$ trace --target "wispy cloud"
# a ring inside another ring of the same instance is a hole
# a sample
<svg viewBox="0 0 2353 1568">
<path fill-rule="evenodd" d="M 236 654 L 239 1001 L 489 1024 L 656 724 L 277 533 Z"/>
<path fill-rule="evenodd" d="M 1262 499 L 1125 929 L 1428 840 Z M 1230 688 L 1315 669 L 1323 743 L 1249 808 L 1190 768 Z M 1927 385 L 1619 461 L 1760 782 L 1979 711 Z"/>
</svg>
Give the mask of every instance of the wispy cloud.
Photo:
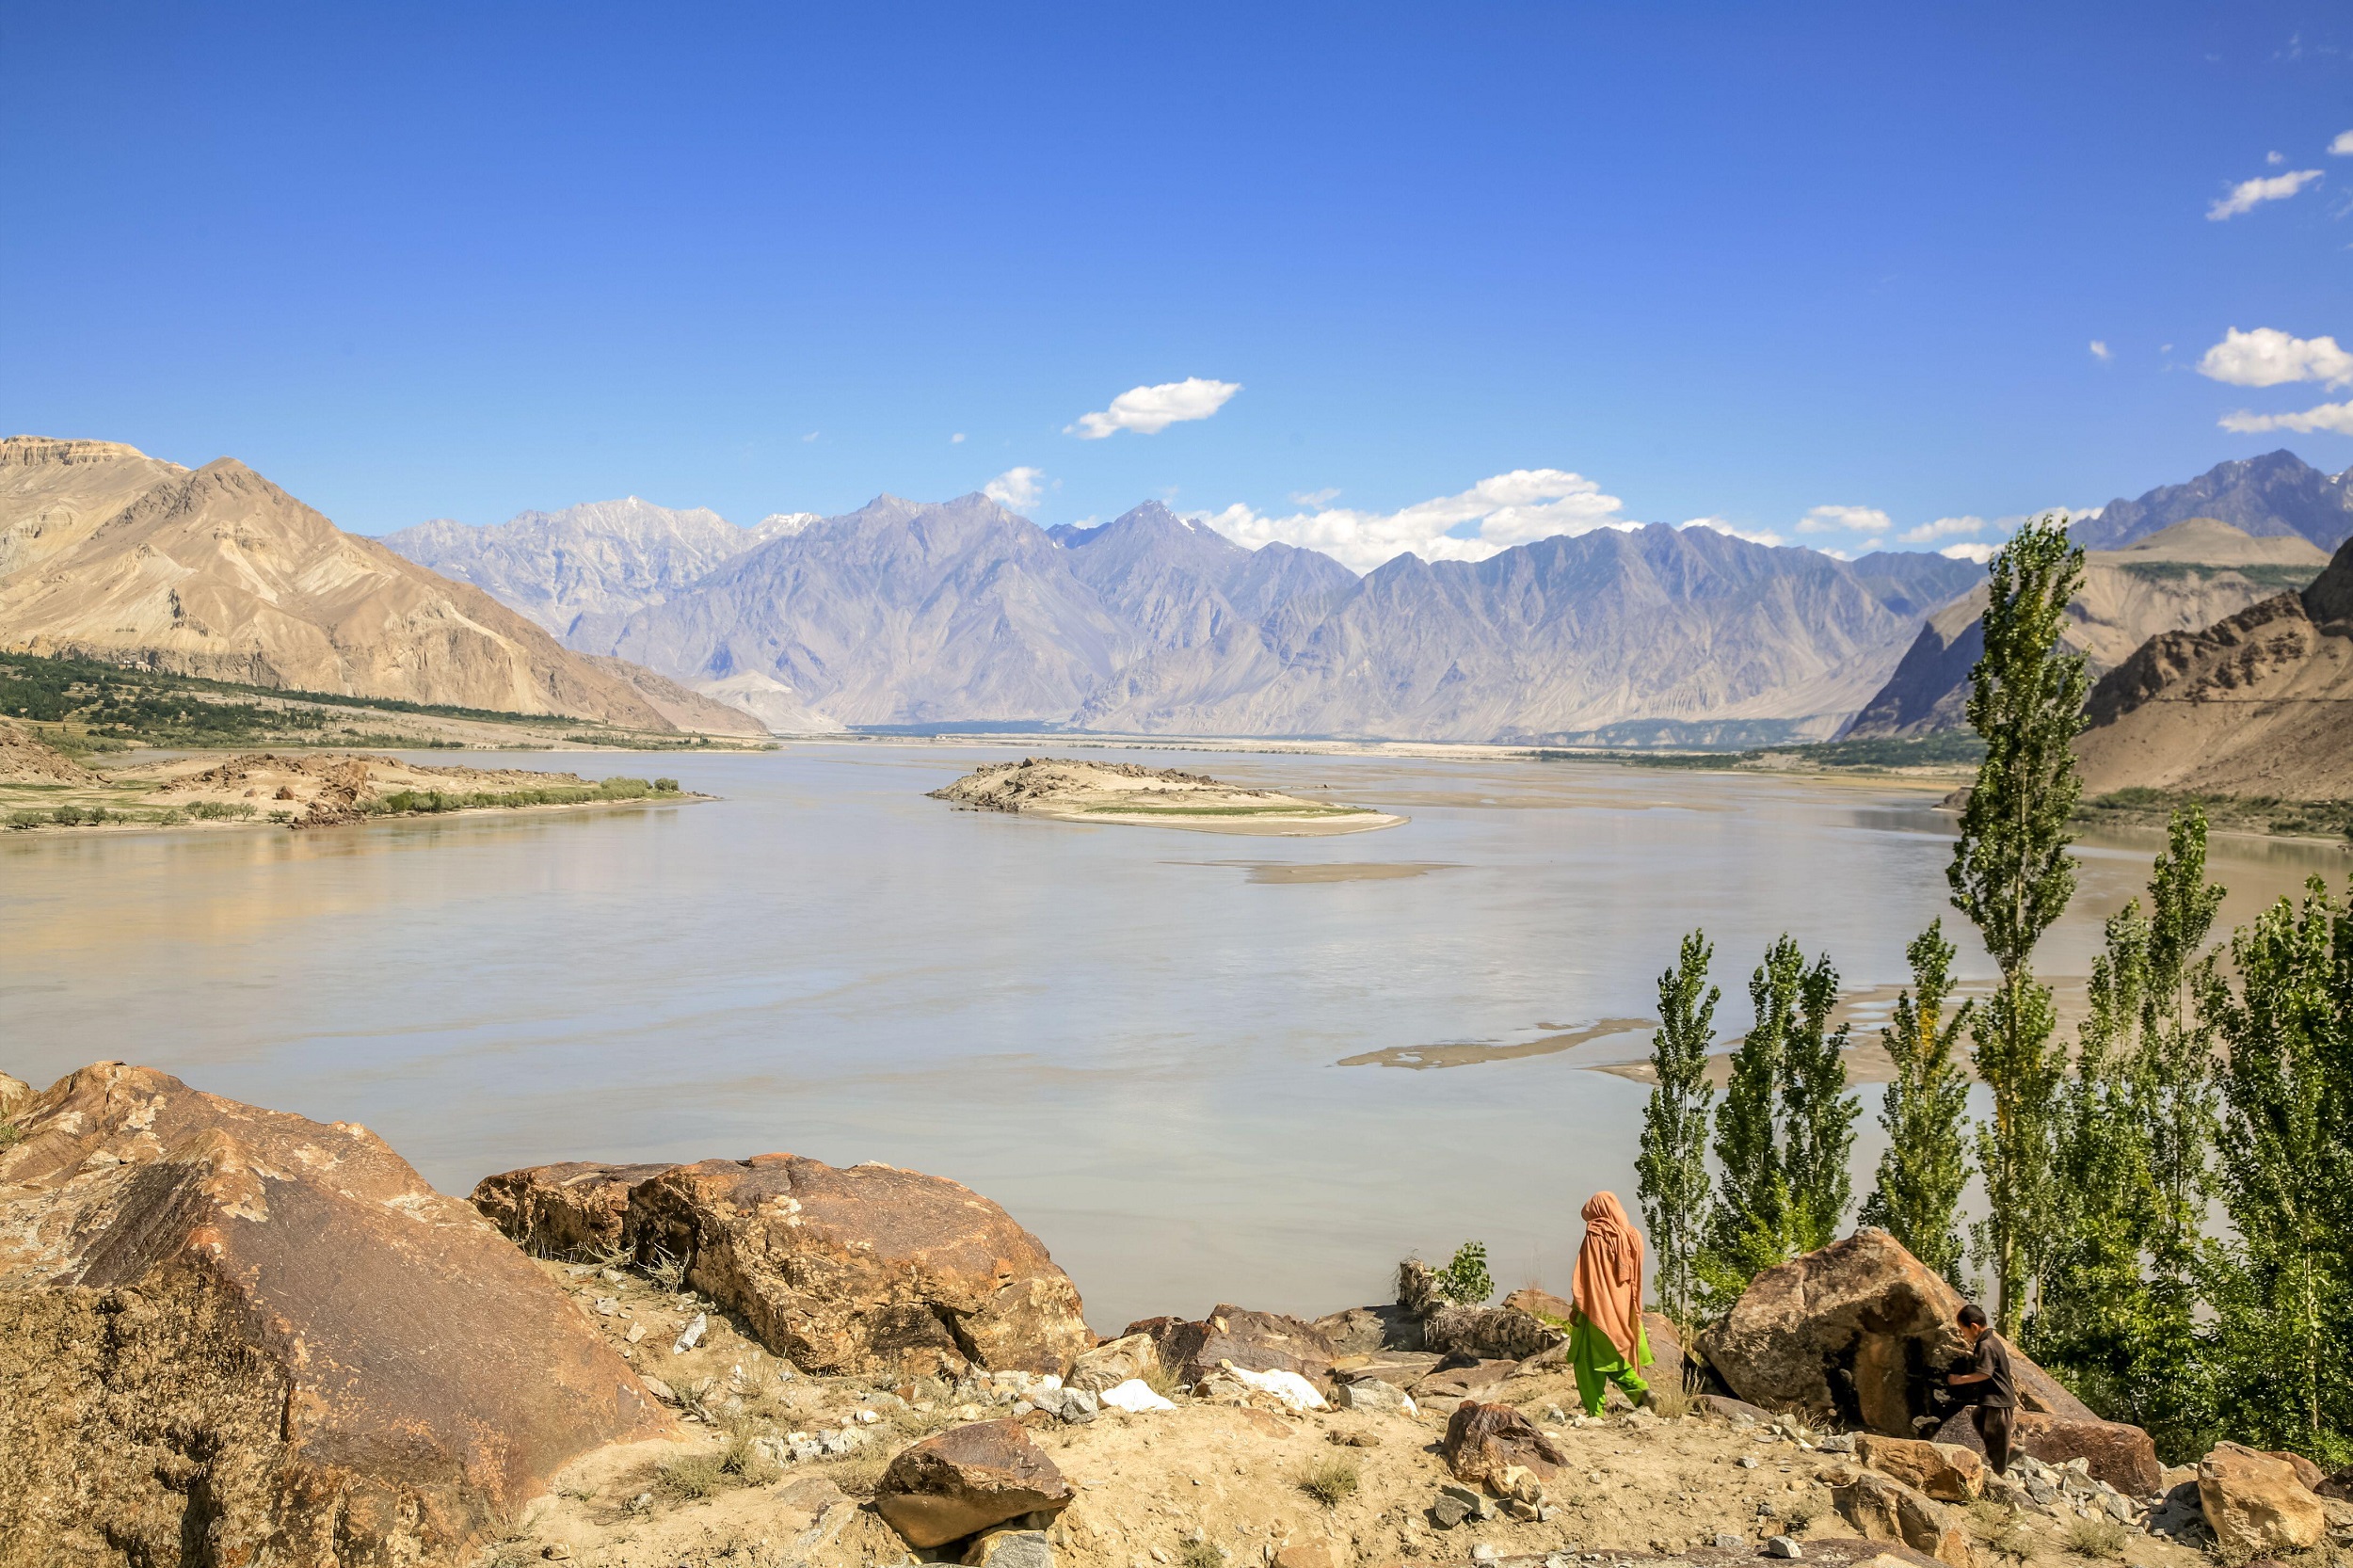
<svg viewBox="0 0 2353 1568">
<path fill-rule="evenodd" d="M 968 440 L 967 435 L 962 432 L 952 433 L 950 440 L 952 444 L 962 444 Z"/>
<path fill-rule="evenodd" d="M 1193 377 L 1181 381 L 1136 387 L 1114 397 L 1106 410 L 1083 414 L 1064 432 L 1090 440 L 1105 439 L 1123 430 L 1153 435 L 1174 423 L 1209 419 L 1241 389 L 1240 384 Z"/>
<path fill-rule="evenodd" d="M 1288 497 L 1294 505 L 1312 508 L 1322 506 L 1337 497 L 1342 491 L 1335 487 L 1305 492 L 1294 492 Z"/>
<path fill-rule="evenodd" d="M 2284 430 L 2306 433 L 2322 432 L 2353 435 L 2353 401 L 2318 406 L 2299 412 L 2260 415 L 2244 411 L 2227 415 L 2219 421 L 2221 427 L 2238 433 L 2248 434 Z"/>
<path fill-rule="evenodd" d="M 2210 221 L 2222 221 L 2246 213 L 2264 202 L 2290 198 L 2323 177 L 2319 169 L 2308 169 L 2247 180 L 2234 185 L 2228 196 L 2215 201 L 2205 215 Z"/>
<path fill-rule="evenodd" d="M 1898 536 L 1900 542 L 1915 545 L 1930 544 L 1937 539 L 1983 533 L 1990 525 L 1987 520 L 1974 515 L 1944 517 L 1908 530 Z"/>
<path fill-rule="evenodd" d="M 1846 532 L 1869 534 L 1885 533 L 1892 525 L 1892 519 L 1881 509 L 1865 506 L 1828 504 L 1812 507 L 1796 524 L 1796 531 L 1801 534 Z"/>
<path fill-rule="evenodd" d="M 2112 353 L 2107 344 L 2101 340 L 2091 340 L 2088 348 L 2092 357 L 2103 361 L 2112 360 Z"/>
<path fill-rule="evenodd" d="M 2332 335 L 2301 340 L 2277 328 L 2260 328 L 2247 332 L 2231 327 L 2223 340 L 2208 349 L 2197 365 L 2201 375 L 2228 384 L 2249 387 L 2266 387 L 2303 381 L 2320 381 L 2335 386 L 2353 384 L 2353 355 L 2341 348 Z"/>
<path fill-rule="evenodd" d="M 2328 151 L 2330 154 L 2345 156 L 2353 156 L 2353 130 L 2347 130 L 2335 136 L 2329 145 Z"/>
<path fill-rule="evenodd" d="M 1046 475 L 1038 468 L 1023 466 L 1011 469 L 993 479 L 982 490 L 987 498 L 1011 510 L 1023 511 L 1034 505 L 1046 491 Z"/>
<path fill-rule="evenodd" d="M 1252 548 L 1277 541 L 1321 551 L 1358 571 L 1367 571 L 1401 553 L 1412 552 L 1429 560 L 1481 560 L 1513 545 L 1556 535 L 1575 535 L 1608 526 L 1636 526 L 1621 516 L 1623 503 L 1579 474 L 1562 470 L 1520 470 L 1484 479 L 1465 491 L 1385 513 L 1318 506 L 1282 518 L 1263 516 L 1240 504 L 1200 518 L 1225 536 Z"/>
</svg>

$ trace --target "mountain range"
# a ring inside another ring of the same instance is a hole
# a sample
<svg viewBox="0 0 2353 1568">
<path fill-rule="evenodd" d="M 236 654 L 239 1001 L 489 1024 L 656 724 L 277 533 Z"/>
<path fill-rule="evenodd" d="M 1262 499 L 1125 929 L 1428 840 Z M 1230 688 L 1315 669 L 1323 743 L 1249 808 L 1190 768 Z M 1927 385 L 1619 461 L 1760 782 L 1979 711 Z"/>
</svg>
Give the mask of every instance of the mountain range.
<svg viewBox="0 0 2353 1568">
<path fill-rule="evenodd" d="M 674 717 L 701 728 L 758 732 L 746 717 L 645 670 L 600 664 L 563 648 L 545 631 L 480 589 L 446 580 L 368 537 L 347 534 L 234 458 L 220 458 L 194 472 L 116 442 L 18 437 L 0 440 L 0 649 L 82 655 L 195 676 L 281 688 L 530 713 L 564 714 L 641 730 L 672 732 Z"/>
<path fill-rule="evenodd" d="M 2333 476 L 2321 472 L 2284 449 L 2250 458 L 2223 462 L 2187 483 L 2157 488 L 2134 500 L 2118 499 L 2073 529 L 2075 537 L 2089 550 L 2115 550 L 2190 518 L 2214 518 L 2255 537 L 2301 536 L 2326 554 L 2353 536 L 2353 467 Z"/>
</svg>

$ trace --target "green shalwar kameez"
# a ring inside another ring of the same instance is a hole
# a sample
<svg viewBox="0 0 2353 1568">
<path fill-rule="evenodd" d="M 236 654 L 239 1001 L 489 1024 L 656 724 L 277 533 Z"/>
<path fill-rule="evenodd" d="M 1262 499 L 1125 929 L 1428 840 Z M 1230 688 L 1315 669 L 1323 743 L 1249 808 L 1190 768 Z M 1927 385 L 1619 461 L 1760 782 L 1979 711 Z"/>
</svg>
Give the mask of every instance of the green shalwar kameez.
<svg viewBox="0 0 2353 1568">
<path fill-rule="evenodd" d="M 1638 1368 L 1651 1365 L 1655 1359 L 1648 1345 L 1646 1333 L 1638 1322 L 1635 1362 L 1630 1366 L 1610 1338 L 1579 1313 L 1573 1320 L 1569 1351 L 1581 1402 L 1589 1416 L 1601 1414 L 1607 1384 L 1614 1381 L 1638 1406 L 1647 1392 L 1648 1384 L 1639 1374 Z"/>
</svg>

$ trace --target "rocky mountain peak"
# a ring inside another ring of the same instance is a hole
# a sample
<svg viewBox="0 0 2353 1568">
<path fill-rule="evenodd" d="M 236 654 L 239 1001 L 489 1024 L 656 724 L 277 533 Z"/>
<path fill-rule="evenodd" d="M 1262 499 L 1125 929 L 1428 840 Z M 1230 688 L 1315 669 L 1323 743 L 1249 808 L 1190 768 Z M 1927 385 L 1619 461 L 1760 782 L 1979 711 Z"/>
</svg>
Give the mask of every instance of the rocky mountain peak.
<svg viewBox="0 0 2353 1568">
<path fill-rule="evenodd" d="M 46 438 L 23 435 L 0 439 L 0 465 L 30 467 L 43 465 L 75 465 L 121 460 L 157 462 L 139 450 L 125 443 L 91 440 Z"/>
</svg>

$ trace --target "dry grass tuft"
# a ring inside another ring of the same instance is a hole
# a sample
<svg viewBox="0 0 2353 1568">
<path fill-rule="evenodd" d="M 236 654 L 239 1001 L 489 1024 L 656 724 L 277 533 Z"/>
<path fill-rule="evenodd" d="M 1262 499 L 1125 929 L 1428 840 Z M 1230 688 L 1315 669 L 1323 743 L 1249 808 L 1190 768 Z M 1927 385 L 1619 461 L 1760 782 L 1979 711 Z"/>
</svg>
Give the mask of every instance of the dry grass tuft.
<svg viewBox="0 0 2353 1568">
<path fill-rule="evenodd" d="M 1680 1385 L 1662 1383 L 1651 1386 L 1644 1399 L 1643 1405 L 1660 1417 L 1670 1419 L 1679 1418 L 1691 1413 L 1697 1405 L 1695 1395 Z"/>
<path fill-rule="evenodd" d="M 807 1462 L 795 1466 L 795 1473 L 821 1476 L 831 1480 L 845 1494 L 853 1497 L 871 1498 L 897 1451 L 891 1445 L 876 1442 L 864 1445 L 848 1454 L 829 1459 Z"/>
<path fill-rule="evenodd" d="M 656 1480 L 661 1489 L 671 1496 L 687 1500 L 696 1500 L 710 1496 L 732 1483 L 733 1479 L 725 1472 L 719 1457 L 709 1454 L 681 1455 L 664 1462 L 658 1467 Z"/>
<path fill-rule="evenodd" d="M 1176 1568 L 1225 1568 L 1225 1559 L 1216 1546 L 1205 1539 L 1184 1543 L 1180 1547 Z"/>
<path fill-rule="evenodd" d="M 1336 1456 L 1315 1463 L 1301 1476 L 1297 1483 L 1301 1491 L 1321 1502 L 1325 1508 L 1335 1508 L 1357 1492 L 1360 1482 L 1358 1466 L 1350 1459 Z"/>
<path fill-rule="evenodd" d="M 2128 1532 L 2121 1523 L 2105 1517 L 2078 1518 L 2068 1525 L 2060 1537 L 2060 1545 L 2071 1554 L 2093 1560 L 2115 1560 L 2123 1557 Z"/>
</svg>

